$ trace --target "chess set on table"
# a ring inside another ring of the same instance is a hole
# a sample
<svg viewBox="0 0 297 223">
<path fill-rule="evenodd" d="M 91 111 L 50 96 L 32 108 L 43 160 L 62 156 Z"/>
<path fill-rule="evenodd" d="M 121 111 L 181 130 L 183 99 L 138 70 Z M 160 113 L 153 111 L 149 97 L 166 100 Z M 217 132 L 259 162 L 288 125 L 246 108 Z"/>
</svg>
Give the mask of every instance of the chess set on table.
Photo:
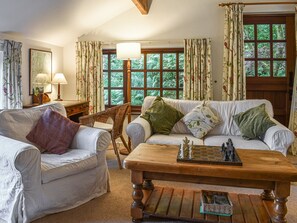
<svg viewBox="0 0 297 223">
<path fill-rule="evenodd" d="M 189 144 L 190 140 L 186 136 L 182 143 L 180 146 L 177 157 L 177 162 L 186 162 L 207 164 L 226 165 L 242 166 L 242 163 L 237 153 L 235 148 L 234 148 L 232 140 L 230 138 L 226 143 L 223 143 L 221 147 L 219 146 L 211 146 L 197 145 Z"/>
</svg>

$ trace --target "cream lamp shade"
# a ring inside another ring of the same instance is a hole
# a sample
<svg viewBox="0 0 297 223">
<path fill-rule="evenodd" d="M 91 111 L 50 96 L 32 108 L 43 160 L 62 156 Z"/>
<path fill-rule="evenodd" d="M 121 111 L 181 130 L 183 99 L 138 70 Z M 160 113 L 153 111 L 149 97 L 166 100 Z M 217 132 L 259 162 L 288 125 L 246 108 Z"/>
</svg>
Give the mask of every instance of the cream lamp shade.
<svg viewBox="0 0 297 223">
<path fill-rule="evenodd" d="M 141 57 L 141 44 L 139 43 L 128 42 L 126 43 L 120 43 L 116 44 L 116 49 L 117 59 L 125 60 L 132 59 L 140 59 Z"/>
<path fill-rule="evenodd" d="M 56 73 L 52 81 L 52 84 L 67 84 L 66 78 L 65 77 L 63 73 Z"/>
</svg>

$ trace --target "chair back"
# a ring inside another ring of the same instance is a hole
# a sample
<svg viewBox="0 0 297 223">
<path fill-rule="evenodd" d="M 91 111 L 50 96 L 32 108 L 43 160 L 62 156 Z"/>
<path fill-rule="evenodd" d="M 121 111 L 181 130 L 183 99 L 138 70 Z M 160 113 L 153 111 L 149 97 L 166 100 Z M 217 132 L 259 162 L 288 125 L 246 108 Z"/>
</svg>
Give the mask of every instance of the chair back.
<svg viewBox="0 0 297 223">
<path fill-rule="evenodd" d="M 115 115 L 113 121 L 114 122 L 113 125 L 112 134 L 114 138 L 117 138 L 121 136 L 122 134 L 124 121 L 126 116 L 128 113 L 130 105 L 130 103 L 125 103 L 125 104 L 114 107 L 116 110 Z"/>
</svg>

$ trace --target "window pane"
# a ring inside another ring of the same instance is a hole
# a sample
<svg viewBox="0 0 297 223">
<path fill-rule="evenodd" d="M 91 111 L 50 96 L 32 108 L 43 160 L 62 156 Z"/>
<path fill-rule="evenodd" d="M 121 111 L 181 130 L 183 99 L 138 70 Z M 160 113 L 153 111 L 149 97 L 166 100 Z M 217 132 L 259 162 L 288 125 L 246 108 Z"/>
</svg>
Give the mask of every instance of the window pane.
<svg viewBox="0 0 297 223">
<path fill-rule="evenodd" d="M 108 90 L 104 90 L 104 104 L 107 105 L 108 105 Z"/>
<path fill-rule="evenodd" d="M 286 25 L 284 24 L 273 24 L 272 27 L 273 36 L 273 40 L 285 40 L 286 38 Z"/>
<path fill-rule="evenodd" d="M 175 88 L 176 86 L 176 72 L 163 72 L 163 87 L 166 88 Z"/>
<path fill-rule="evenodd" d="M 147 72 L 147 87 L 150 88 L 159 88 L 160 86 L 160 72 Z"/>
<path fill-rule="evenodd" d="M 286 75 L 286 61 L 273 61 L 273 76 L 276 77 L 285 77 Z"/>
<path fill-rule="evenodd" d="M 183 70 L 184 68 L 184 53 L 179 53 L 179 69 Z"/>
<path fill-rule="evenodd" d="M 108 87 L 108 72 L 103 72 L 103 73 L 104 87 Z"/>
<path fill-rule="evenodd" d="M 131 72 L 131 87 L 144 87 L 144 73 L 142 72 Z"/>
<path fill-rule="evenodd" d="M 123 87 L 123 72 L 111 72 L 111 87 Z"/>
<path fill-rule="evenodd" d="M 123 96 L 123 90 L 111 90 L 111 105 L 116 105 L 123 104 L 124 99 Z"/>
<path fill-rule="evenodd" d="M 181 89 L 179 92 L 179 99 L 183 99 L 183 91 Z"/>
<path fill-rule="evenodd" d="M 131 69 L 144 69 L 144 55 L 142 54 L 140 59 L 135 60 L 131 60 Z"/>
<path fill-rule="evenodd" d="M 244 40 L 254 40 L 255 38 L 255 34 L 254 25 L 244 25 Z"/>
<path fill-rule="evenodd" d="M 270 38 L 270 25 L 268 24 L 258 24 L 257 27 L 257 39 L 260 40 L 269 40 Z"/>
<path fill-rule="evenodd" d="M 244 43 L 244 58 L 255 58 L 255 43 Z"/>
<path fill-rule="evenodd" d="M 286 43 L 284 42 L 285 43 L 281 42 L 275 42 L 277 43 L 273 43 L 273 58 L 286 58 Z"/>
<path fill-rule="evenodd" d="M 147 96 L 156 96 L 160 95 L 160 90 L 147 90 Z"/>
<path fill-rule="evenodd" d="M 258 50 L 258 58 L 270 58 L 270 43 L 259 43 L 257 44 Z"/>
<path fill-rule="evenodd" d="M 255 77 L 255 61 L 245 61 L 245 73 L 247 77 Z"/>
<path fill-rule="evenodd" d="M 176 54 L 174 53 L 164 53 L 163 56 L 163 69 L 176 69 Z"/>
<path fill-rule="evenodd" d="M 174 90 L 163 90 L 163 97 L 176 99 L 176 91 Z"/>
<path fill-rule="evenodd" d="M 108 56 L 109 55 L 105 54 L 103 56 L 103 70 L 107 70 L 108 68 Z"/>
<path fill-rule="evenodd" d="M 183 83 L 184 77 L 184 72 L 179 72 L 179 88 L 183 88 L 183 87 L 184 81 Z"/>
<path fill-rule="evenodd" d="M 110 55 L 111 57 L 111 70 L 122 70 L 123 68 L 123 60 L 119 60 L 116 58 L 116 54 L 112 54 Z"/>
<path fill-rule="evenodd" d="M 258 76 L 261 77 L 270 77 L 270 61 L 258 61 Z"/>
<path fill-rule="evenodd" d="M 131 105 L 142 105 L 144 98 L 144 90 L 131 90 Z"/>
<path fill-rule="evenodd" d="M 147 54 L 147 69 L 160 69 L 160 54 Z"/>
</svg>

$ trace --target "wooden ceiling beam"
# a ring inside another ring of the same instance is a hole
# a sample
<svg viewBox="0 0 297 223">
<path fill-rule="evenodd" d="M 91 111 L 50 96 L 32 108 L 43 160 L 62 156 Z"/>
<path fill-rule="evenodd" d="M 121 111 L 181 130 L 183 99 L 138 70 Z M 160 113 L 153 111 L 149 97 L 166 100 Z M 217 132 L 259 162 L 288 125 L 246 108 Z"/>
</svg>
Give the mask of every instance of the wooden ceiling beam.
<svg viewBox="0 0 297 223">
<path fill-rule="evenodd" d="M 141 13 L 143 15 L 147 15 L 149 11 L 150 2 L 149 1 L 151 0 L 132 0 L 132 1 Z"/>
</svg>

